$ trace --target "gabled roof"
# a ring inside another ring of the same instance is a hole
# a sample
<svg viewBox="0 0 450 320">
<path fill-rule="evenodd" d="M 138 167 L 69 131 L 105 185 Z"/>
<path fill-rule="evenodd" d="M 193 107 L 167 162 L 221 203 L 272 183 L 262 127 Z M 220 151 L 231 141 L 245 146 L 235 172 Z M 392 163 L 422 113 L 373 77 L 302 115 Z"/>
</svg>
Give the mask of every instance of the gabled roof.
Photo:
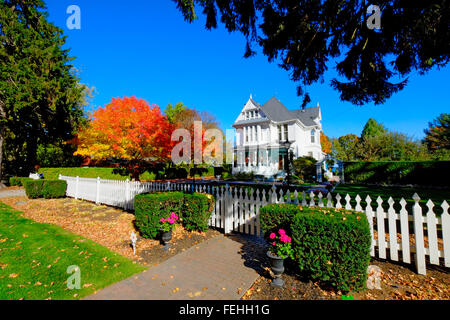
<svg viewBox="0 0 450 320">
<path fill-rule="evenodd" d="M 270 120 L 275 122 L 279 122 L 292 121 L 298 120 L 302 123 L 307 127 L 316 125 L 317 124 L 314 119 L 320 118 L 320 106 L 315 107 L 302 109 L 292 110 L 287 109 L 276 97 L 273 97 L 262 106 L 257 102 L 250 97 L 249 101 L 254 106 L 260 109 L 267 118 L 252 119 L 240 120 L 235 122 L 234 125 L 247 124 L 265 121 Z M 249 104 L 247 102 L 246 106 Z"/>
<path fill-rule="evenodd" d="M 317 123 L 313 120 L 320 117 L 320 108 L 321 107 L 317 106 L 316 107 L 301 109 L 290 111 L 293 115 L 297 118 L 306 126 L 313 126 Z"/>
</svg>

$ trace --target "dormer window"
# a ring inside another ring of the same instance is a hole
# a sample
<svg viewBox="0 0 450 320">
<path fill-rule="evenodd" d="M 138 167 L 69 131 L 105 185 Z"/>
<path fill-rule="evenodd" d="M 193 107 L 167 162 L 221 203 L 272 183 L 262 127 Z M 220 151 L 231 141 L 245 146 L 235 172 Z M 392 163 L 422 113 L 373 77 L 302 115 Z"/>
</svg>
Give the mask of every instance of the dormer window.
<svg viewBox="0 0 450 320">
<path fill-rule="evenodd" d="M 315 130 L 313 130 L 315 129 L 311 130 L 311 143 L 315 143 Z"/>
<path fill-rule="evenodd" d="M 258 116 L 258 111 L 256 109 L 255 114 L 255 118 L 259 117 Z"/>
</svg>

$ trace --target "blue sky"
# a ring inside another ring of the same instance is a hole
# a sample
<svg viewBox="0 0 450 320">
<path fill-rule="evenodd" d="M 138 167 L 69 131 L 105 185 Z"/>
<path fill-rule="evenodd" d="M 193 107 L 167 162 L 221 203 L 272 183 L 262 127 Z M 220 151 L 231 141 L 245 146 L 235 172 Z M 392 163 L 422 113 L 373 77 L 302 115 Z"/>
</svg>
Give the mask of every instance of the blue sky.
<svg viewBox="0 0 450 320">
<path fill-rule="evenodd" d="M 255 100 L 263 104 L 274 95 L 290 109 L 300 108 L 302 99 L 296 96 L 296 84 L 289 79 L 289 74 L 274 63 L 269 63 L 263 53 L 248 59 L 243 58 L 246 39 L 239 33 L 228 33 L 221 24 L 217 30 L 207 31 L 204 27 L 204 17 L 199 13 L 200 18 L 192 24 L 187 24 L 173 2 L 169 0 L 131 1 L 105 0 L 46 0 L 50 21 L 62 28 L 67 36 L 67 46 L 70 50 L 70 55 L 76 57 L 73 63 L 81 72 L 82 82 L 96 87 L 97 93 L 92 102 L 93 108 L 107 104 L 112 97 L 135 96 L 159 105 L 163 110 L 168 103 L 184 102 L 188 107 L 209 111 L 216 116 L 222 129 L 229 129 L 251 93 Z M 350 133 L 360 134 L 365 123 L 371 116 L 391 130 L 402 132 L 419 139 L 424 136 L 423 131 L 429 122 L 440 114 L 450 110 L 450 66 L 423 76 L 416 74 L 410 75 L 408 87 L 380 106 L 369 105 L 357 106 L 340 101 L 338 93 L 329 87 L 334 65 L 330 64 L 323 84 L 316 84 L 309 88 L 312 100 L 310 106 L 315 106 L 319 102 L 322 108 L 323 130 L 328 136 L 337 137 Z M 79 5 L 81 12 L 81 30 L 69 30 L 66 25 L 68 5 Z"/>
</svg>

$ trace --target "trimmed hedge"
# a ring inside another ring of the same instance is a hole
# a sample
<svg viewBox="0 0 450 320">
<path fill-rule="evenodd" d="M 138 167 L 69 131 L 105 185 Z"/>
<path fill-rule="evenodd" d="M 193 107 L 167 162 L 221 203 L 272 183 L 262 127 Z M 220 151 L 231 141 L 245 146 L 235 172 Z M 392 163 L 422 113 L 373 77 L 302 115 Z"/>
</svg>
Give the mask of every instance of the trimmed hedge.
<svg viewBox="0 0 450 320">
<path fill-rule="evenodd" d="M 276 221 L 288 224 L 290 232 L 292 232 L 293 246 L 296 264 L 301 272 L 310 278 L 328 283 L 342 291 L 359 290 L 365 288 L 367 279 L 367 270 L 370 260 L 370 251 L 371 239 L 368 221 L 364 214 L 348 210 L 324 208 L 311 208 L 290 204 L 272 204 L 261 209 L 261 224 L 266 235 L 269 230 L 263 228 L 274 228 Z M 270 217 L 274 215 L 278 218 Z"/>
<path fill-rule="evenodd" d="M 131 177 L 128 175 L 122 175 L 117 171 L 120 171 L 120 168 L 111 168 L 89 167 L 70 167 L 68 168 L 40 168 L 38 172 L 43 174 L 45 179 L 56 180 L 59 178 L 59 174 L 66 176 L 71 176 L 75 177 L 77 176 L 85 178 L 95 178 L 100 177 L 101 179 L 124 180 Z"/>
<path fill-rule="evenodd" d="M 277 233 L 279 228 L 284 229 L 288 234 L 292 235 L 291 224 L 294 217 L 298 212 L 297 206 L 272 204 L 270 204 L 260 208 L 260 224 L 264 234 L 264 238 L 268 241 L 269 234 L 273 232 Z"/>
<path fill-rule="evenodd" d="M 27 177 L 10 177 L 9 182 L 11 187 L 12 186 L 23 186 L 23 182 L 27 180 L 31 180 L 31 178 Z"/>
<path fill-rule="evenodd" d="M 37 198 L 44 198 L 48 199 L 53 198 L 60 198 L 65 197 L 67 186 L 67 182 L 63 180 L 52 180 L 42 179 L 34 180 L 35 179 L 24 180 L 24 185 L 27 197 L 34 199 Z"/>
<path fill-rule="evenodd" d="M 394 185 L 412 185 L 433 186 L 450 187 L 450 161 L 390 161 L 364 162 L 344 162 L 344 175 L 346 183 L 369 184 Z"/>
<path fill-rule="evenodd" d="M 45 179 L 50 179 L 54 180 L 58 179 L 59 174 L 66 176 L 77 176 L 87 178 L 95 178 L 99 177 L 102 179 L 123 180 L 130 179 L 130 175 L 124 174 L 124 170 L 120 168 L 94 167 L 69 167 L 65 168 L 40 168 L 38 172 L 43 174 Z M 185 168 L 180 166 L 181 167 L 168 167 L 156 172 L 152 172 L 146 171 L 139 176 L 141 180 L 177 179 L 186 179 L 192 169 Z M 207 176 L 214 176 L 216 168 L 212 167 L 208 167 L 206 168 L 197 168 L 196 177 Z M 224 175 L 227 174 L 227 168 L 221 168 Z"/>
<path fill-rule="evenodd" d="M 183 211 L 182 214 L 183 224 L 186 230 L 191 231 L 200 231 L 204 232 L 208 230 L 209 225 L 208 224 L 215 202 L 213 196 L 209 194 L 193 193 L 195 194 L 185 194 Z"/>
<path fill-rule="evenodd" d="M 175 212 L 182 220 L 182 224 L 187 230 L 204 231 L 208 230 L 208 221 L 211 215 L 214 202 L 213 196 L 207 194 L 195 193 L 194 194 L 181 192 L 157 192 L 152 193 L 136 195 L 134 202 L 136 221 L 136 225 L 144 238 L 156 238 L 159 233 L 160 218 L 168 218 L 171 212 Z"/>
</svg>

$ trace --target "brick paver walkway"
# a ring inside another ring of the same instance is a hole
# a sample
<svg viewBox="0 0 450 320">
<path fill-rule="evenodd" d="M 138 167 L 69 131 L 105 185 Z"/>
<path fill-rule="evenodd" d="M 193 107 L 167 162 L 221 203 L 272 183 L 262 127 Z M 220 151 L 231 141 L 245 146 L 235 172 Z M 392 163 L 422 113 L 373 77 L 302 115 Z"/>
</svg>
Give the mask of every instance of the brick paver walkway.
<svg viewBox="0 0 450 320">
<path fill-rule="evenodd" d="M 243 244 L 221 235 L 203 242 L 175 256 L 156 266 L 122 281 L 114 284 L 86 298 L 88 300 L 128 299 L 137 300 L 149 300 L 204 299 L 208 300 L 223 299 L 229 300 L 240 299 L 245 292 L 250 288 L 258 276 L 257 268 L 251 266 L 246 259 L 247 254 L 241 250 Z"/>
</svg>

